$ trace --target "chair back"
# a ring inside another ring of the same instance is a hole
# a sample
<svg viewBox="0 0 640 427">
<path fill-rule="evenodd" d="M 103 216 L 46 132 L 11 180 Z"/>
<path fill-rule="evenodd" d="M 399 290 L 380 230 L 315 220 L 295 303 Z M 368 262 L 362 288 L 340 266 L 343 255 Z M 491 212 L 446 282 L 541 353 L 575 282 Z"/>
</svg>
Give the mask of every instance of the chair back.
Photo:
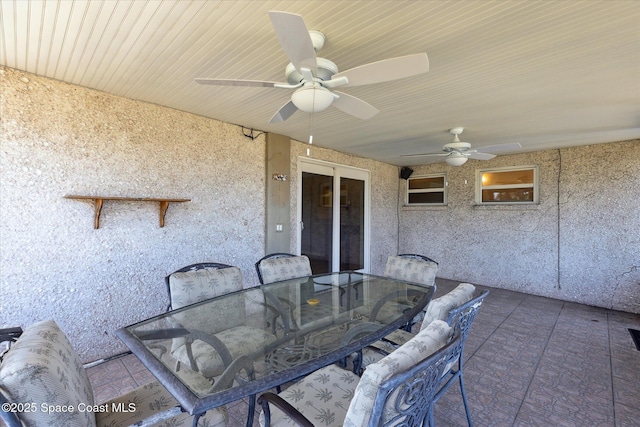
<svg viewBox="0 0 640 427">
<path fill-rule="evenodd" d="M 438 267 L 438 263 L 427 257 L 422 255 L 412 254 L 401 254 L 396 256 L 389 256 L 386 265 L 383 275 L 389 277 L 400 280 L 404 280 L 428 286 L 434 285 L 436 274 Z"/>
<path fill-rule="evenodd" d="M 451 341 L 430 355 L 406 369 L 400 370 L 381 382 L 378 387 L 370 413 L 370 420 L 361 426 L 395 426 L 420 427 L 427 425 L 433 405 L 432 401 L 438 389 L 442 375 L 445 371 L 447 363 L 460 346 L 460 336 L 456 333 Z M 370 365 L 363 375 L 361 382 L 366 380 L 366 376 L 371 367 Z M 383 359 L 376 363 L 383 363 Z"/>
<path fill-rule="evenodd" d="M 364 426 L 373 425 L 420 425 L 428 416 L 431 399 L 435 393 L 446 364 L 455 346 L 447 346 L 454 331 L 443 321 L 437 320 L 397 349 L 377 362 L 367 366 L 356 388 L 348 409 L 344 425 Z M 457 335 L 454 340 L 456 347 L 460 343 Z M 447 350 L 440 350 L 446 346 Z"/>
<path fill-rule="evenodd" d="M 447 324 L 454 328 L 455 331 L 459 332 L 461 336 L 462 348 L 468 336 L 473 322 L 476 317 L 484 299 L 488 296 L 490 290 L 484 290 L 481 294 L 456 308 L 450 310 L 446 320 Z"/>
<path fill-rule="evenodd" d="M 3 393 L 3 398 L 12 403 L 20 404 L 17 408 L 24 408 L 17 416 L 26 425 L 41 426 L 50 425 L 76 427 L 90 427 L 96 425 L 94 412 L 77 410 L 81 406 L 91 407 L 94 402 L 93 391 L 83 364 L 64 333 L 52 319 L 30 325 L 6 354 L 0 366 L 0 389 Z M 69 412 L 51 410 L 46 412 L 42 407 L 72 407 L 76 410 Z M 9 426 L 15 425 L 15 418 L 1 411 L 2 418 Z"/>
<path fill-rule="evenodd" d="M 424 255 L 416 254 L 400 254 L 397 256 L 405 258 L 411 258 L 428 262 L 433 262 L 431 263 L 439 264 L 436 261 Z"/>
<path fill-rule="evenodd" d="M 188 265 L 172 273 L 165 277 L 165 283 L 170 302 L 167 308 L 167 311 L 175 309 L 207 299 L 239 290 L 243 288 L 241 272 L 239 268 L 225 264 L 209 262 Z"/>
<path fill-rule="evenodd" d="M 261 284 L 266 284 L 291 279 L 304 277 L 312 275 L 311 267 L 308 257 L 304 255 L 297 256 L 289 253 L 274 253 L 265 256 L 256 262 L 255 266 L 258 277 Z"/>
</svg>

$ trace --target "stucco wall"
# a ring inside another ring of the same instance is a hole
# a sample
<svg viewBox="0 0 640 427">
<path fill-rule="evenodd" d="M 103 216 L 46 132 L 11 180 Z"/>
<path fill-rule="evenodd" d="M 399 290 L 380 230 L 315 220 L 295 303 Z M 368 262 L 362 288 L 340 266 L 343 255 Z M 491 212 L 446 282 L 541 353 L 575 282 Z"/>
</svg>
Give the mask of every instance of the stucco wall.
<svg viewBox="0 0 640 427">
<path fill-rule="evenodd" d="M 258 284 L 253 263 L 264 254 L 265 154 L 264 135 L 250 141 L 237 126 L 8 69 L 0 70 L 0 110 L 0 326 L 28 325 L 39 320 L 56 319 L 86 362 L 125 350 L 113 333 L 116 329 L 163 312 L 168 302 L 163 277 L 178 268 L 195 262 L 216 261 L 241 267 L 246 288 Z M 325 159 L 372 170 L 374 236 L 382 243 L 373 248 L 377 260 L 395 251 L 397 240 L 397 208 L 382 197 L 397 189 L 396 167 L 317 148 L 314 153 Z M 158 205 L 150 202 L 104 202 L 99 229 L 93 230 L 93 203 L 63 198 L 66 194 L 141 197 L 191 198 L 190 202 L 169 205 L 164 229 L 159 227 Z M 305 146 L 292 141 L 292 160 L 294 167 Z M 296 211 L 296 178 L 292 179 L 292 212 Z"/>
<path fill-rule="evenodd" d="M 448 176 L 448 205 L 444 207 L 403 207 L 401 211 L 400 244 L 401 251 L 422 253 L 440 262 L 438 276 L 626 311 L 640 314 L 640 143 L 636 141 L 623 142 L 500 156 L 488 161 L 469 161 L 461 167 L 450 167 L 443 163 L 415 167 L 413 176 L 446 172 Z M 475 206 L 475 169 L 520 165 L 540 165 L 540 203 L 532 206 Z M 399 203 L 404 203 L 404 187 Z"/>
</svg>

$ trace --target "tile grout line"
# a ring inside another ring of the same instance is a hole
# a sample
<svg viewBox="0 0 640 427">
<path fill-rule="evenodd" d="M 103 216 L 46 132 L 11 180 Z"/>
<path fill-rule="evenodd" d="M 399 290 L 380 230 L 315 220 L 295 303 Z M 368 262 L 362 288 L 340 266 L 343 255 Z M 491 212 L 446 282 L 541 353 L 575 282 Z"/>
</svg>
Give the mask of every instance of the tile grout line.
<svg viewBox="0 0 640 427">
<path fill-rule="evenodd" d="M 611 332 L 610 313 L 606 311 L 607 325 L 607 332 L 609 356 L 609 365 L 611 388 L 611 400 L 612 404 L 613 420 L 615 426 L 616 424 L 616 403 L 614 386 L 613 369 L 613 365 L 611 336 Z"/>
<path fill-rule="evenodd" d="M 522 298 L 518 304 L 511 310 L 486 338 L 481 345 L 476 348 L 467 359 L 468 362 L 479 350 L 485 346 L 485 345 L 495 333 L 513 314 L 522 304 L 526 298 Z"/>
<path fill-rule="evenodd" d="M 549 344 L 550 340 L 554 333 L 559 321 L 560 316 L 565 308 L 565 303 L 563 302 L 561 307 L 557 314 L 556 319 L 550 332 L 547 338 L 546 342 L 538 359 L 534 370 L 526 389 L 522 400 L 516 412 L 516 417 L 514 420 L 514 425 L 518 415 L 519 414 L 526 399 L 530 388 L 535 378 L 539 368 L 541 364 Z"/>
</svg>

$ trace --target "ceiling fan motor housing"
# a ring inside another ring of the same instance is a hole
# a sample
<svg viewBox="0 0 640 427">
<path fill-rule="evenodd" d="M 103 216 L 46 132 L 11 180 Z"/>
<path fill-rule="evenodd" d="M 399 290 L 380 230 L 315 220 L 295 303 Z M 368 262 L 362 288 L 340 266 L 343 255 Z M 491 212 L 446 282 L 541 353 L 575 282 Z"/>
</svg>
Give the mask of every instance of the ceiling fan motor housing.
<svg viewBox="0 0 640 427">
<path fill-rule="evenodd" d="M 335 63 L 327 59 L 318 57 L 317 60 L 317 73 L 315 77 L 323 81 L 328 81 L 334 75 L 339 71 Z M 295 68 L 293 64 L 289 63 L 285 70 L 286 77 L 289 84 L 295 85 L 301 82 L 304 78 Z"/>
<path fill-rule="evenodd" d="M 443 150 L 446 152 L 463 152 L 468 150 L 471 148 L 471 144 L 467 142 L 454 142 L 443 145 Z"/>
</svg>

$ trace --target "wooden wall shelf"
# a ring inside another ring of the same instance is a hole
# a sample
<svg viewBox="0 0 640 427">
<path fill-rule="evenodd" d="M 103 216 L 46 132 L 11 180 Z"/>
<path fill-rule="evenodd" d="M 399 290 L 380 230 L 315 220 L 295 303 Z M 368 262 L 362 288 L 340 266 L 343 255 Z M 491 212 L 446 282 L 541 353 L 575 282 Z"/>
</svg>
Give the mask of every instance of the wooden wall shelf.
<svg viewBox="0 0 640 427">
<path fill-rule="evenodd" d="M 67 195 L 63 196 L 68 199 L 85 200 L 93 200 L 95 209 L 94 218 L 94 230 L 99 228 L 100 217 L 103 204 L 105 200 L 116 201 L 156 202 L 159 202 L 159 221 L 160 227 L 164 227 L 165 221 L 165 217 L 168 207 L 171 202 L 187 202 L 191 199 L 178 199 L 156 198 L 142 198 L 122 197 L 100 196 Z"/>
</svg>

